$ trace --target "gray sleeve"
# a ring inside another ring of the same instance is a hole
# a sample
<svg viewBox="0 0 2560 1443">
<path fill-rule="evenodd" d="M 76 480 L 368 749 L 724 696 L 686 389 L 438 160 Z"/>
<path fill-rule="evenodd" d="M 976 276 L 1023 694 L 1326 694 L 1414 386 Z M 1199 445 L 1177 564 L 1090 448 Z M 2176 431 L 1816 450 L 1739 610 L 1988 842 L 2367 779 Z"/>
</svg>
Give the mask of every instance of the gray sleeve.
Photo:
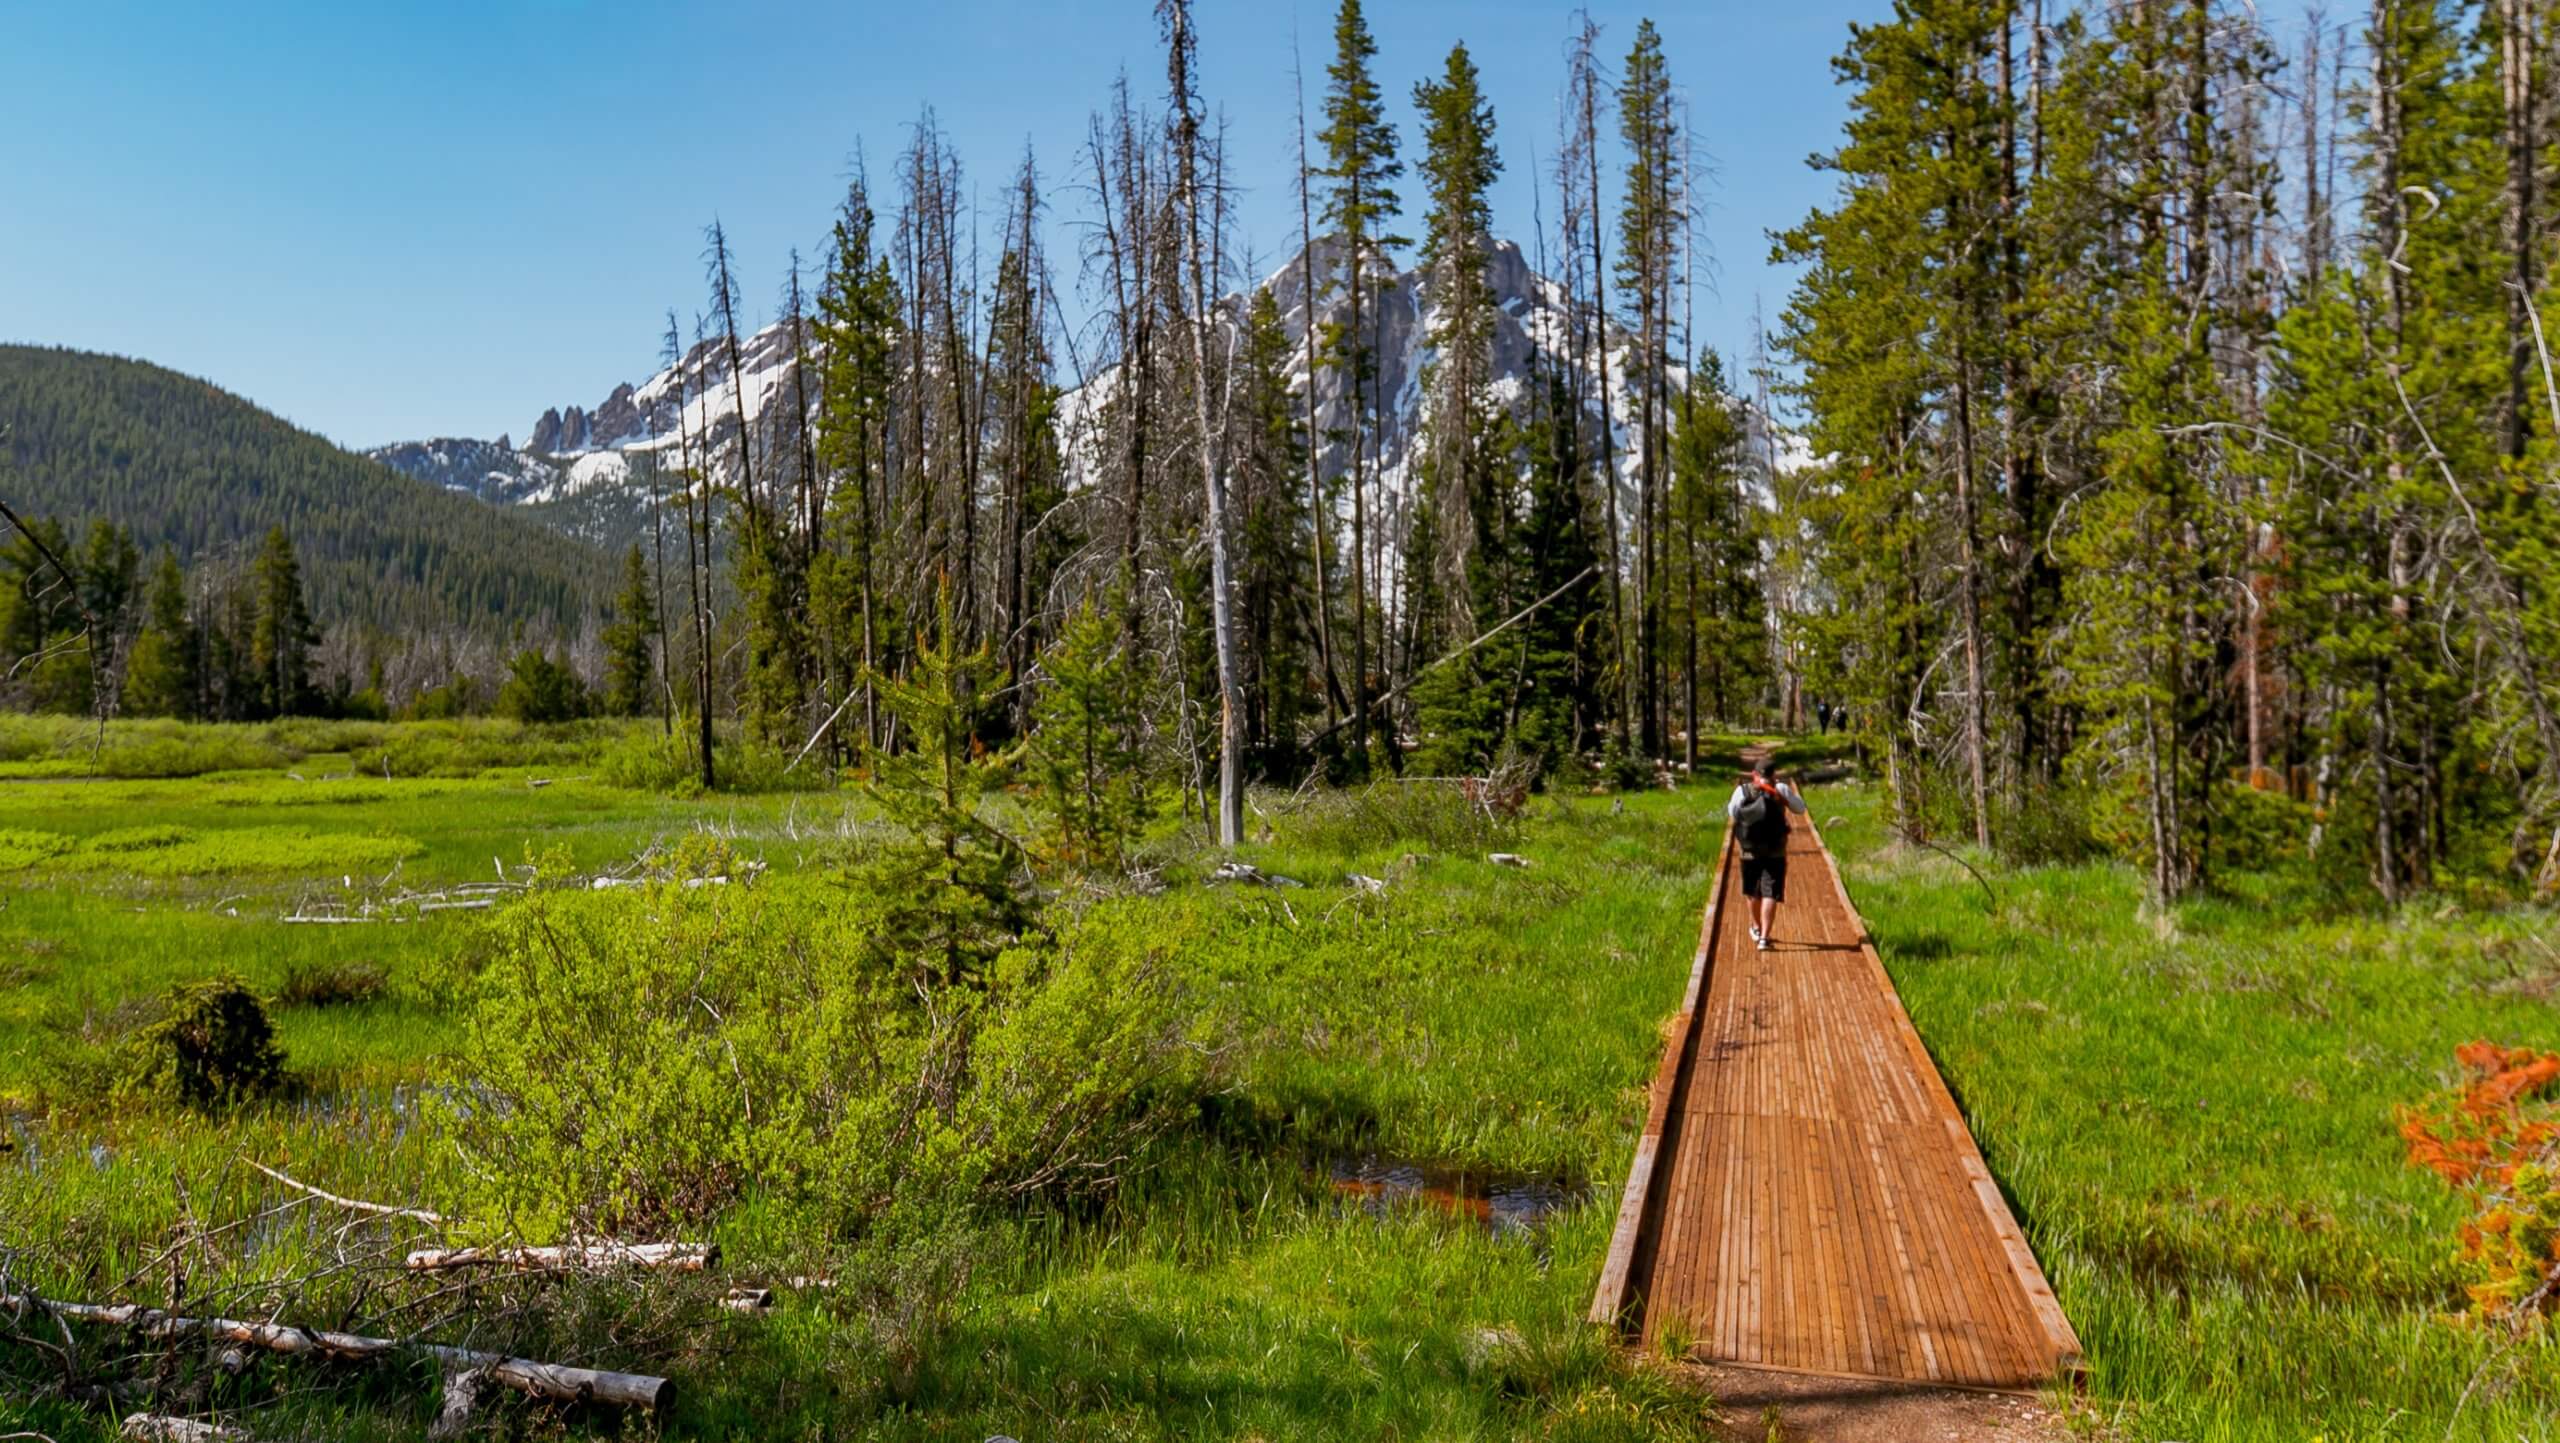
<svg viewBox="0 0 2560 1443">
<path fill-rule="evenodd" d="M 1794 783 L 1786 783 L 1783 789 L 1789 809 L 1799 815 L 1808 814 L 1808 805 Z"/>
</svg>

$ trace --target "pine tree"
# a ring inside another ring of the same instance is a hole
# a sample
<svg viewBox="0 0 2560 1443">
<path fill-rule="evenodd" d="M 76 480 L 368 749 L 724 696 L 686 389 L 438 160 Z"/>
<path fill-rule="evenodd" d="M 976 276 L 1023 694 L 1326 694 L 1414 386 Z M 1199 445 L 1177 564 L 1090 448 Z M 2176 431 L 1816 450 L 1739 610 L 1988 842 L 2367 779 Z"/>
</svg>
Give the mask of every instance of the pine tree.
<svg viewBox="0 0 2560 1443">
<path fill-rule="evenodd" d="M 1638 458 L 1636 647 L 1640 742 L 1645 756 L 1659 758 L 1664 754 L 1663 646 L 1661 634 L 1666 598 L 1661 565 L 1667 479 L 1663 472 L 1667 444 L 1671 354 L 1668 338 L 1670 304 L 1681 232 L 1681 151 L 1669 73 L 1656 26 L 1648 19 L 1641 21 L 1620 82 L 1620 136 L 1629 154 L 1620 216 L 1617 280 L 1634 327 L 1629 384 L 1636 393 Z"/>
<path fill-rule="evenodd" d="M 311 650 L 317 639 L 305 599 L 298 560 L 289 534 L 280 524 L 270 531 L 252 567 L 253 618 L 246 654 L 250 675 L 248 702 L 254 716 L 276 717 L 300 714 L 313 700 L 310 674 Z"/>
<path fill-rule="evenodd" d="M 1041 660 L 1042 682 L 1035 705 L 1031 752 L 1056 831 L 1055 851 L 1069 863 L 1117 868 L 1151 813 L 1144 752 L 1136 745 L 1139 671 L 1119 645 L 1119 626 L 1100 609 L 1089 604 L 1068 619 Z"/>
<path fill-rule="evenodd" d="M 983 980 L 994 959 L 1031 920 L 1011 839 L 984 817 L 980 802 L 1010 767 L 1011 757 L 982 747 L 972 719 L 978 703 L 1000 680 L 988 648 L 961 649 L 950 586 L 940 587 L 934 633 L 916 638 L 907 677 L 872 679 L 908 744 L 897 750 L 867 744 L 865 793 L 891 828 L 890 838 L 857 868 L 855 878 L 879 910 L 868 936 L 879 955 L 916 967 L 919 982 L 931 986 L 973 985 Z"/>
<path fill-rule="evenodd" d="M 614 617 L 604 632 L 606 679 L 601 704 L 606 714 L 623 717 L 644 716 L 656 707 L 658 694 L 654 647 L 661 628 L 652 598 L 651 578 L 640 547 L 635 543 L 627 553 L 623 588 L 614 604 Z"/>
<path fill-rule="evenodd" d="M 1323 214 L 1342 250 L 1349 318 L 1330 338 L 1331 363 L 1343 371 L 1351 421 L 1349 439 L 1353 509 L 1351 596 L 1353 618 L 1351 716 L 1355 747 L 1364 757 L 1369 747 L 1371 588 L 1380 571 L 1370 519 L 1366 465 L 1377 412 L 1375 338 L 1364 326 L 1364 315 L 1375 318 L 1368 303 L 1370 266 L 1403 239 L 1388 233 L 1399 207 L 1393 184 L 1403 173 L 1395 129 L 1386 118 L 1381 93 L 1369 69 L 1377 49 L 1358 0 L 1342 0 L 1335 24 L 1336 55 L 1328 68 L 1329 87 L 1323 108 L 1326 123 L 1316 136 L 1328 159 L 1322 174 L 1330 181 Z M 1386 642 L 1381 628 L 1379 651 L 1383 657 Z"/>
<path fill-rule="evenodd" d="M 1442 79 L 1416 85 L 1414 102 L 1424 118 L 1426 151 L 1421 170 L 1429 200 L 1422 257 L 1436 315 L 1428 339 L 1437 356 L 1424 385 L 1432 400 L 1426 423 L 1423 506 L 1433 525 L 1417 528 L 1418 554 L 1440 603 L 1410 611 L 1426 652 L 1464 643 L 1504 613 L 1510 598 L 1507 520 L 1511 458 L 1490 444 L 1493 307 L 1484 282 L 1491 227 L 1490 189 L 1501 171 L 1492 110 L 1464 44 L 1451 48 Z"/>
<path fill-rule="evenodd" d="M 136 640 L 126 674 L 124 709 L 136 715 L 188 719 L 198 716 L 202 691 L 202 641 L 189 612 L 185 578 L 174 553 L 162 552 L 150 581 L 145 624 Z"/>
<path fill-rule="evenodd" d="M 1311 658 L 1321 600 L 1308 586 L 1316 530 L 1300 489 L 1307 447 L 1285 371 L 1294 348 L 1274 295 L 1257 288 L 1247 308 L 1241 350 L 1236 359 L 1237 429 L 1234 504 L 1238 519 L 1238 610 L 1241 658 L 1246 669 L 1246 748 L 1251 771 L 1263 777 L 1296 776 L 1303 768 L 1300 731 L 1317 704 Z"/>
<path fill-rule="evenodd" d="M 1729 722 L 1743 721 L 1742 701 L 1759 693 L 1769 679 L 1765 599 L 1756 515 L 1744 489 L 1749 467 L 1736 399 L 1728 392 L 1722 359 L 1711 349 L 1700 354 L 1678 398 L 1668 460 L 1672 528 L 1678 551 L 1668 580 L 1680 589 L 1688 733 L 1694 746 L 1701 721 L 1699 688 L 1704 687 L 1705 714 Z"/>
<path fill-rule="evenodd" d="M 822 676 L 862 688 L 861 736 L 875 741 L 880 734 L 875 693 L 868 678 L 890 666 L 881 653 L 881 637 L 896 631 L 884 607 L 881 559 L 889 512 L 890 434 L 902 303 L 888 258 L 874 251 L 875 220 L 864 181 L 857 177 L 834 224 L 829 261 L 819 293 L 816 337 L 823 357 L 816 445 L 818 463 L 828 480 L 828 533 L 835 543 L 813 558 L 810 580 L 812 621 L 818 641 Z"/>
</svg>

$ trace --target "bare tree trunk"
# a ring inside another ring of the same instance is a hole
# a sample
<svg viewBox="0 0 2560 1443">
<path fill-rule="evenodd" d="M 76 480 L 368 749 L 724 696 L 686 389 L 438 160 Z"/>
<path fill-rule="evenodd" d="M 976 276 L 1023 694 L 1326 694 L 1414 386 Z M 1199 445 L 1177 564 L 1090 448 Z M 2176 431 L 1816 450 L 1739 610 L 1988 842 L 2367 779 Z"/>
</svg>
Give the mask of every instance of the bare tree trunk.
<svg viewBox="0 0 2560 1443">
<path fill-rule="evenodd" d="M 2509 273 L 2507 305 L 2508 375 L 2504 437 L 2507 456 L 2521 461 L 2530 435 L 2529 367 L 2533 359 L 2529 307 L 2538 280 L 2535 255 L 2537 243 L 2535 172 L 2538 163 L 2533 38 L 2533 0 L 2499 0 L 2506 135 Z"/>
<path fill-rule="evenodd" d="M 689 600 L 696 624 L 700 778 L 705 791 L 715 788 L 713 705 L 713 667 L 710 633 L 708 585 L 711 511 L 707 478 L 694 473 L 689 408 L 690 351 L 679 357 L 677 369 L 680 475 L 685 483 Z M 697 528 L 694 510 L 698 495 L 702 518 Z M 669 316 L 671 335 L 676 324 L 672 312 Z M 701 344 L 697 325 L 696 350 Z"/>
<path fill-rule="evenodd" d="M 723 331 L 727 372 L 730 377 L 735 417 L 738 428 L 740 488 L 742 503 L 752 530 L 761 531 L 764 526 L 752 470 L 752 440 L 744 399 L 745 387 L 736 315 L 734 275 L 722 225 L 716 218 L 709 229 L 710 250 L 707 257 L 713 285 L 713 299 Z M 706 416 L 705 453 L 710 443 Z"/>
<path fill-rule="evenodd" d="M 664 497 L 660 485 L 662 470 L 654 443 L 657 438 L 654 406 L 643 417 L 650 443 L 651 473 L 651 513 L 656 563 L 655 576 L 657 601 L 656 624 L 663 733 L 668 739 L 673 737 L 674 680 L 667 627 L 666 554 L 664 534 Z M 665 349 L 672 364 L 680 370 L 683 360 L 682 340 L 673 311 L 669 313 Z"/>
<path fill-rule="evenodd" d="M 1585 16 L 1575 57 L 1580 105 L 1580 134 L 1589 169 L 1590 254 L 1593 268 L 1594 342 L 1599 387 L 1602 475 L 1609 535 L 1608 558 L 1611 581 L 1612 647 L 1619 666 L 1622 740 L 1636 721 L 1634 678 L 1627 659 L 1624 609 L 1620 594 L 1622 583 L 1621 538 L 1608 355 L 1605 258 L 1602 239 L 1600 169 L 1597 154 L 1597 59 L 1593 50 L 1598 27 Z"/>
<path fill-rule="evenodd" d="M 1193 90 L 1194 41 L 1190 28 L 1189 0 L 1161 0 L 1157 11 L 1166 31 L 1171 98 L 1175 113 L 1176 194 L 1188 256 L 1195 421 L 1212 567 L 1214 641 L 1221 697 L 1218 833 L 1221 846 L 1232 849 L 1243 841 L 1243 788 L 1242 769 L 1244 702 L 1235 649 L 1223 451 L 1211 414 L 1208 334 L 1211 324 L 1197 182 L 1197 120 Z"/>
<path fill-rule="evenodd" d="M 1298 190 L 1302 222 L 1301 275 L 1304 304 L 1304 342 L 1306 361 L 1306 447 L 1316 602 L 1315 607 L 1319 656 L 1325 683 L 1328 727 L 1338 719 L 1342 702 L 1342 689 L 1336 666 L 1330 627 L 1331 604 L 1325 552 L 1334 520 L 1322 483 L 1318 396 L 1317 309 L 1318 290 L 1314 266 L 1310 174 L 1306 143 L 1302 72 L 1298 71 L 1293 45 L 1293 77 L 1297 82 Z"/>
<path fill-rule="evenodd" d="M 1972 487 L 1975 452 L 1969 357 L 1960 341 L 1957 352 L 1955 493 L 1957 502 L 1960 579 L 1959 619 L 1962 630 L 1966 678 L 1964 722 L 1970 810 L 1976 845 L 1990 847 L 1986 762 L 1984 673 L 1983 669 L 1977 519 Z"/>
</svg>

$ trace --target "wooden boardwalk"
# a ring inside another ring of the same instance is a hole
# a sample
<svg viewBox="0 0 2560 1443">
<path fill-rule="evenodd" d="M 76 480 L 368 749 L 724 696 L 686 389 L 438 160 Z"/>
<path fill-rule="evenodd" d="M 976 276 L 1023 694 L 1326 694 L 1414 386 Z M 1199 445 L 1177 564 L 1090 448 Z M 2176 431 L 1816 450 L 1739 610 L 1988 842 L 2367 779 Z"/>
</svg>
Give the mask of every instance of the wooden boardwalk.
<svg viewBox="0 0 2560 1443">
<path fill-rule="evenodd" d="M 1681 1336 L 1703 1360 L 1798 1371 L 2005 1389 L 2030 1388 L 2077 1370 L 2080 1346 L 1884 970 L 1809 818 L 1792 818 L 1787 891 L 1770 952 L 1753 949 L 1730 837 L 1711 891 L 1688 992 L 1673 1027 L 1591 1316 L 1627 1327 L 1648 1343 Z"/>
</svg>

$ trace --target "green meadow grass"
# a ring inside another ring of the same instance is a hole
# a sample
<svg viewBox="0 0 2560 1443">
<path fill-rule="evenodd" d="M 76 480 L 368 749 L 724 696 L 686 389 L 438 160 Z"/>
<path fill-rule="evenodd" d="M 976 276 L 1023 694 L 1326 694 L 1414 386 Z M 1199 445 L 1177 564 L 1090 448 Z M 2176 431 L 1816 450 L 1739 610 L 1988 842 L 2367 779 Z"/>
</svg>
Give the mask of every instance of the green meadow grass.
<svg viewBox="0 0 2560 1443">
<path fill-rule="evenodd" d="M 679 1381 L 670 1435 L 794 1438 L 1662 1438 L 1698 1436 L 1706 1402 L 1677 1370 L 1626 1356 L 1582 1323 L 1668 1014 L 1678 1003 L 1719 832 L 1727 742 L 1683 793 L 1538 800 L 1518 828 L 1492 829 L 1397 792 L 1262 799 L 1248 860 L 1303 887 L 1211 886 L 1198 837 L 1174 828 L 1150 846 L 1160 895 L 1058 898 L 1059 906 L 1123 909 L 1185 959 L 1199 1003 L 1236 1019 L 1216 1092 L 1108 1202 L 984 1219 L 956 1321 L 915 1356 L 884 1356 L 819 1293 L 742 1320 L 689 1293 L 682 1327 L 516 1321 L 515 1343 Z M 2084 1433 L 2132 1440 L 2551 1438 L 2560 1360 L 2547 1345 L 2502 1355 L 2438 1317 L 2458 1301 L 2452 1196 L 2401 1161 L 2393 1110 L 2446 1081 L 2461 1040 L 2560 1041 L 2546 916 L 2416 907 L 2394 916 L 2206 901 L 2154 916 L 2125 868 L 1985 869 L 1995 896 L 1949 860 L 1888 841 L 1866 789 L 1817 788 L 1813 804 L 1888 964 L 2089 1351 Z M 457 1190 L 459 1162 L 411 1124 L 460 1042 L 476 914 L 370 926 L 281 926 L 280 914 L 349 891 L 347 867 L 254 866 L 287 836 L 396 841 L 400 886 L 475 883 L 528 862 L 592 872 L 700 830 L 772 865 L 759 886 L 814 887 L 865 831 L 847 794 L 659 797 L 537 766 L 459 779 L 237 772 L 162 781 L 24 782 L 0 786 L 0 867 L 15 836 L 40 837 L 0 885 L 0 1111 L 22 1109 L 0 1167 L 0 1238 L 30 1281 L 94 1297 L 165 1250 L 184 1219 L 215 1227 L 288 1196 L 242 1163 L 255 1158 L 345 1194 L 434 1205 Z M 296 976 L 364 963 L 387 980 L 370 1001 L 275 1009 L 304 1096 L 213 1119 L 64 1092 L 139 999 L 225 972 L 274 997 Z M 433 1414 L 431 1378 L 330 1376 L 278 1360 L 213 1394 L 268 1436 L 414 1437 Z M 1333 1195 L 1330 1166 L 1375 1155 L 1477 1173 L 1554 1179 L 1577 1198 L 1533 1235 L 1496 1235 L 1422 1205 L 1372 1212 Z M 326 1260 L 343 1216 L 307 1206 L 249 1248 L 202 1252 L 189 1294 L 331 1316 L 358 1301 L 353 1280 L 297 1284 Z M 0 1429 L 103 1438 L 107 1415 L 29 1398 L 49 1360 L 0 1341 Z M 725 1283 L 785 1271 L 795 1250 L 750 1204 L 720 1221 Z M 232 861 L 209 872 L 127 864 L 189 848 Z"/>
<path fill-rule="evenodd" d="M 1815 801 L 1849 885 L 1904 999 L 2034 1244 L 2085 1347 L 2098 1410 L 2128 1437 L 2189 1440 L 2538 1439 L 2560 1435 L 2560 1352 L 2545 1344 L 2505 1353 L 2439 1317 L 2462 1306 L 2453 1235 L 2462 1210 L 2441 1182 L 2404 1164 L 2396 1112 L 2454 1078 L 2453 1048 L 2472 1037 L 2560 1045 L 2560 961 L 2548 912 L 2464 912 L 2432 899 L 2388 915 L 2349 906 L 2286 913 L 2242 902 L 2206 900 L 2156 915 L 2125 867 L 1987 868 L 1996 897 L 1946 858 L 1888 842 L 1866 797 L 1833 795 Z"/>
</svg>

